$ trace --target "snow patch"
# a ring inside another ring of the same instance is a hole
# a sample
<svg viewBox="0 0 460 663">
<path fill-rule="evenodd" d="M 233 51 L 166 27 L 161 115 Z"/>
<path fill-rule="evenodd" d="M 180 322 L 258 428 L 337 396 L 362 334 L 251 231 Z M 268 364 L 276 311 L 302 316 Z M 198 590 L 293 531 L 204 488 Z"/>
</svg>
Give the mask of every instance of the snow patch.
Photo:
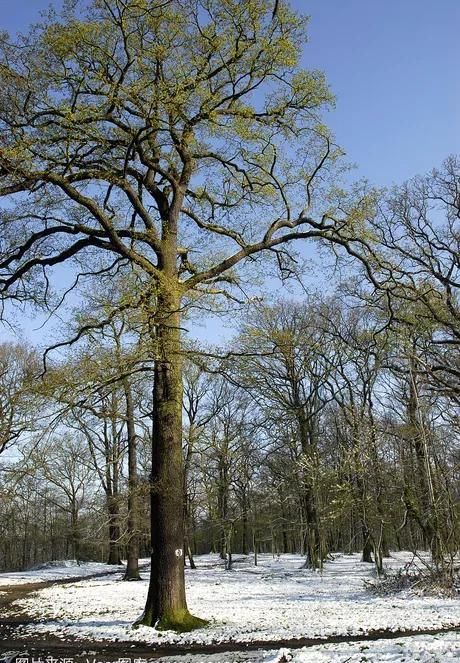
<svg viewBox="0 0 460 663">
<path fill-rule="evenodd" d="M 126 568 L 123 565 L 119 566 L 108 565 L 104 563 L 96 562 L 87 562 L 78 564 L 75 560 L 61 560 L 55 562 L 53 561 L 38 565 L 32 569 L 26 571 L 10 572 L 0 573 L 0 587 L 19 584 L 36 583 L 57 580 L 62 580 L 75 577 L 75 578 L 116 570 L 122 571 Z"/>
<path fill-rule="evenodd" d="M 460 659 L 460 633 L 449 633 L 435 636 L 417 636 L 392 640 L 378 640 L 370 642 L 359 642 L 318 646 L 296 650 L 282 650 L 273 656 L 273 652 L 268 658 L 261 658 L 260 663 L 275 663 L 289 661 L 293 663 L 416 663 L 446 663 Z"/>
</svg>

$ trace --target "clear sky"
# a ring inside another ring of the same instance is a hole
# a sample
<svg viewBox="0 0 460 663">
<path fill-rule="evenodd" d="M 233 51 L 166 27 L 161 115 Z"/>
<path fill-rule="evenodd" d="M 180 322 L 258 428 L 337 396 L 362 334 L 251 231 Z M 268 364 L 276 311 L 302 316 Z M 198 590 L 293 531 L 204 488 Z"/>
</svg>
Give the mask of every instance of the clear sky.
<svg viewBox="0 0 460 663">
<path fill-rule="evenodd" d="M 376 184 L 390 184 L 427 171 L 436 166 L 449 154 L 460 152 L 460 41 L 458 31 L 460 23 L 460 0 L 294 0 L 295 7 L 311 16 L 309 40 L 304 59 L 305 66 L 323 69 L 337 98 L 337 107 L 327 122 L 334 130 L 339 143 L 345 147 L 348 157 L 359 166 L 359 172 Z"/>
<path fill-rule="evenodd" d="M 460 0 L 291 0 L 295 8 L 310 15 L 309 40 L 303 59 L 305 67 L 323 69 L 337 100 L 337 107 L 325 120 L 333 129 L 338 141 L 345 149 L 349 160 L 358 166 L 357 174 L 367 177 L 373 184 L 382 185 L 396 183 L 437 166 L 450 153 L 460 153 L 460 42 L 458 34 L 460 22 Z M 11 32 L 26 30 L 29 23 L 37 19 L 40 10 L 50 6 L 47 0 L 0 0 L 0 27 Z"/>
</svg>

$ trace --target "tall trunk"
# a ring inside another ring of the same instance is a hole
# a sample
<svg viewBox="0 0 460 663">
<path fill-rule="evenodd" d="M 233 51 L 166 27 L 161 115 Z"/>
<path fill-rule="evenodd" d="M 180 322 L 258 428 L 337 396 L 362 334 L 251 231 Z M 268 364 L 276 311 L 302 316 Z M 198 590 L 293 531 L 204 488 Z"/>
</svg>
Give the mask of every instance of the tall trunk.
<svg viewBox="0 0 460 663">
<path fill-rule="evenodd" d="M 408 505 L 420 526 L 427 543 L 430 547 L 433 561 L 436 565 L 442 562 L 442 539 L 437 516 L 432 473 L 428 452 L 423 421 L 420 421 L 420 414 L 417 379 L 415 369 L 415 361 L 411 358 L 409 381 L 409 393 L 407 413 L 412 445 L 415 454 L 416 464 L 416 476 L 418 480 L 418 504 Z"/>
<path fill-rule="evenodd" d="M 363 450 L 361 440 L 363 434 L 361 426 L 363 419 L 363 415 L 362 410 L 358 410 L 352 402 L 350 417 L 348 419 L 351 426 L 352 456 L 356 504 L 359 510 L 360 526 L 362 537 L 362 562 L 373 563 L 372 552 L 374 548 L 374 538 L 370 528 L 367 510 L 368 496 L 367 476 L 366 469 L 362 462 L 362 458 Z"/>
<path fill-rule="evenodd" d="M 314 448 L 314 435 L 312 429 L 313 424 L 307 418 L 302 408 L 298 412 L 298 423 L 302 450 L 305 459 L 307 463 L 307 467 L 303 469 L 303 474 L 302 478 L 303 488 L 302 503 L 306 524 L 304 548 L 306 555 L 306 560 L 305 567 L 314 569 L 322 568 L 323 559 L 322 550 L 323 547 L 322 542 L 320 520 L 317 505 L 317 498 L 315 491 L 311 474 L 313 466 Z"/>
<path fill-rule="evenodd" d="M 108 565 L 117 565 L 121 564 L 119 548 L 120 534 L 118 496 L 110 493 L 107 494 L 107 508 L 109 516 L 109 548 Z"/>
<path fill-rule="evenodd" d="M 281 484 L 278 485 L 277 491 L 279 500 L 281 515 L 282 538 L 282 542 L 283 552 L 285 554 L 290 552 L 286 527 L 287 521 L 286 510 L 284 501 L 283 490 Z"/>
<path fill-rule="evenodd" d="M 195 570 L 197 569 L 196 565 L 194 561 L 192 550 L 190 543 L 190 539 L 187 537 L 185 541 L 186 550 L 187 556 L 189 561 L 190 569 Z"/>
<path fill-rule="evenodd" d="M 29 529 L 29 524 L 28 517 L 27 517 L 24 522 L 24 537 L 22 543 L 22 569 L 26 569 L 28 565 L 27 562 L 27 555 L 29 547 L 28 546 L 28 538 L 27 534 Z"/>
<path fill-rule="evenodd" d="M 158 295 L 156 316 L 156 345 L 157 353 L 154 370 L 152 464 L 151 489 L 151 572 L 149 589 L 142 624 L 185 632 L 206 623 L 189 614 L 186 603 L 184 570 L 183 475 L 182 439 L 182 385 L 180 343 L 180 298 L 177 292 L 177 279 L 171 279 L 168 287 L 164 281 Z"/>
<path fill-rule="evenodd" d="M 194 561 L 193 556 L 191 545 L 192 533 L 193 529 L 192 526 L 190 510 L 190 499 L 187 491 L 185 487 L 184 498 L 184 549 L 189 561 L 190 569 L 196 570 L 196 565 Z"/>
<path fill-rule="evenodd" d="M 362 556 L 361 561 L 367 563 L 373 563 L 372 553 L 374 548 L 371 536 L 368 528 L 363 519 L 361 530 L 362 528 L 363 547 L 362 552 Z"/>
<path fill-rule="evenodd" d="M 78 510 L 74 500 L 71 505 L 71 531 L 72 547 L 73 557 L 77 562 L 78 566 L 81 560 L 80 541 L 79 521 L 78 514 Z"/>
<path fill-rule="evenodd" d="M 191 535 L 193 530 L 191 520 L 191 499 L 189 495 L 188 484 L 189 473 L 190 465 L 194 448 L 194 440 L 195 428 L 193 422 L 190 425 L 185 458 L 183 474 L 183 491 L 184 513 L 184 549 L 189 560 L 189 565 L 192 570 L 196 570 L 196 565 L 194 561 L 191 546 Z"/>
<path fill-rule="evenodd" d="M 126 403 L 126 417 L 128 444 L 128 517 L 127 522 L 128 538 L 127 567 L 124 579 L 129 581 L 140 580 L 138 560 L 139 556 L 138 521 L 138 487 L 137 464 L 137 438 L 135 429 L 134 414 L 134 408 L 131 387 L 128 380 L 126 378 L 123 384 Z"/>
<path fill-rule="evenodd" d="M 110 425 L 105 425 L 104 430 L 105 470 L 105 488 L 109 518 L 109 555 L 108 564 L 121 565 L 120 548 L 121 532 L 119 506 L 119 450 L 117 425 L 118 421 L 118 409 L 117 396 L 114 389 L 111 394 L 110 421 Z M 94 465 L 98 466 L 96 460 Z"/>
<path fill-rule="evenodd" d="M 248 540 L 248 515 L 249 507 L 247 493 L 247 489 L 245 486 L 243 490 L 242 501 L 242 554 L 247 555 L 249 551 Z"/>
<path fill-rule="evenodd" d="M 357 455 L 358 450 L 355 448 L 354 452 L 355 466 L 355 478 L 357 498 L 360 512 L 361 528 L 363 541 L 362 562 L 373 562 L 372 553 L 374 547 L 373 538 L 368 523 L 366 504 L 367 502 L 367 492 L 360 465 Z"/>
<path fill-rule="evenodd" d="M 218 515 L 220 522 L 221 531 L 220 532 L 220 549 L 219 551 L 221 559 L 225 559 L 226 555 L 227 528 L 228 512 L 228 473 L 226 461 L 225 459 L 221 459 L 219 463 L 219 474 L 218 497 Z"/>
<path fill-rule="evenodd" d="M 304 485 L 303 506 L 305 515 L 306 525 L 304 545 L 304 549 L 306 556 L 306 560 L 305 567 L 314 569 L 321 568 L 322 564 L 321 545 L 321 537 L 316 506 L 316 500 L 310 485 Z"/>
<path fill-rule="evenodd" d="M 225 559 L 225 570 L 232 570 L 232 545 L 233 525 L 231 525 L 226 529 L 225 552 L 226 550 Z"/>
<path fill-rule="evenodd" d="M 368 398 L 368 413 L 370 429 L 369 442 L 369 451 L 371 459 L 373 471 L 376 497 L 376 506 L 380 521 L 380 535 L 378 539 L 379 545 L 378 555 L 376 551 L 376 557 L 389 557 L 390 555 L 385 525 L 386 521 L 386 512 L 384 500 L 385 487 L 381 472 L 378 454 L 378 444 L 376 434 L 376 427 L 374 417 L 374 407 L 371 393 Z"/>
</svg>

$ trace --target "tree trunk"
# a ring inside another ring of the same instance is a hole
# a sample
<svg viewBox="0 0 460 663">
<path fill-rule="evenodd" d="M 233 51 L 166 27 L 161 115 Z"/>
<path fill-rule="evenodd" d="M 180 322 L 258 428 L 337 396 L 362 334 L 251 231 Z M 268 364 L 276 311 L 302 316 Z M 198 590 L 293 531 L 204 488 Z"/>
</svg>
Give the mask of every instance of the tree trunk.
<svg viewBox="0 0 460 663">
<path fill-rule="evenodd" d="M 368 528 L 363 522 L 362 527 L 363 546 L 362 555 L 362 562 L 369 563 L 373 563 L 372 553 L 373 551 L 373 545 L 370 533 Z"/>
<path fill-rule="evenodd" d="M 307 418 L 303 410 L 299 410 L 297 415 L 302 451 L 307 464 L 302 473 L 302 507 L 304 512 L 306 528 L 305 533 L 304 548 L 306 556 L 305 568 L 310 568 L 314 570 L 322 568 L 323 562 L 321 528 L 316 496 L 311 475 L 314 450 L 314 436 L 312 428 L 314 424 Z"/>
<path fill-rule="evenodd" d="M 281 515 L 282 539 L 282 543 L 283 553 L 285 554 L 290 552 L 288 542 L 288 538 L 286 528 L 287 519 L 286 515 L 286 511 L 284 501 L 283 492 L 280 484 L 277 491 L 278 493 Z"/>
<path fill-rule="evenodd" d="M 225 569 L 229 571 L 232 570 L 232 543 L 233 525 L 230 525 L 226 532 L 225 541 Z"/>
<path fill-rule="evenodd" d="M 80 543 L 80 537 L 79 524 L 78 511 L 75 503 L 71 503 L 71 529 L 72 547 L 73 557 L 77 562 L 78 565 L 80 565 L 81 558 Z"/>
<path fill-rule="evenodd" d="M 243 508 L 242 521 L 242 551 L 243 555 L 248 555 L 249 551 L 248 540 L 248 507 L 246 495 L 244 494 Z"/>
<path fill-rule="evenodd" d="M 117 426 L 118 420 L 118 416 L 117 398 L 114 390 L 111 395 L 110 420 L 110 428 L 108 422 L 104 422 L 104 430 L 105 478 L 103 483 L 106 496 L 109 521 L 109 551 L 108 564 L 115 565 L 121 565 L 120 548 L 121 533 L 119 507 L 120 507 L 119 497 L 119 452 Z M 89 436 L 90 448 L 96 470 L 98 467 L 91 437 Z"/>
<path fill-rule="evenodd" d="M 226 558 L 226 542 L 227 530 L 228 508 L 228 471 L 226 459 L 220 459 L 219 464 L 218 506 L 218 515 L 220 522 L 220 529 L 221 527 L 220 536 L 219 552 L 221 560 Z"/>
<path fill-rule="evenodd" d="M 189 561 L 190 569 L 195 570 L 197 568 L 193 558 L 193 555 L 190 542 L 191 538 L 191 530 L 192 532 L 189 504 L 189 497 L 187 493 L 184 496 L 184 549 L 187 555 Z M 184 566 L 185 564 L 185 557 L 184 559 Z"/>
<path fill-rule="evenodd" d="M 202 626 L 206 622 L 190 615 L 186 605 L 184 570 L 183 473 L 182 440 L 182 387 L 180 341 L 180 299 L 177 293 L 178 285 L 176 280 L 169 288 L 163 287 L 157 298 L 156 355 L 154 371 L 152 463 L 151 490 L 151 573 L 147 601 L 141 623 L 161 629 L 171 629 L 181 632 Z"/>
<path fill-rule="evenodd" d="M 127 379 L 124 382 L 124 388 L 126 403 L 126 416 L 128 444 L 128 518 L 127 522 L 128 536 L 128 543 L 127 566 L 124 578 L 127 581 L 140 580 L 138 561 L 139 555 L 138 524 L 138 488 L 137 465 L 137 439 L 134 420 L 134 410 L 131 387 Z"/>
<path fill-rule="evenodd" d="M 304 488 L 303 503 L 306 525 L 304 544 L 304 549 L 306 557 L 305 568 L 310 568 L 314 570 L 322 567 L 321 542 L 321 537 L 317 511 L 314 496 L 309 484 L 305 484 Z"/>
<path fill-rule="evenodd" d="M 109 516 L 109 554 L 107 563 L 110 565 L 120 565 L 121 563 L 119 548 L 120 532 L 118 506 L 118 496 L 114 496 L 110 493 L 107 497 L 107 508 Z"/>
<path fill-rule="evenodd" d="M 190 569 L 196 570 L 196 565 L 194 561 L 190 542 L 192 529 L 191 524 L 191 499 L 189 495 L 188 484 L 189 469 L 194 448 L 194 426 L 191 422 L 187 443 L 183 474 L 183 492 L 184 514 L 184 550 L 186 551 L 189 561 Z M 184 566 L 185 564 L 185 556 L 184 558 Z"/>
<path fill-rule="evenodd" d="M 443 558 L 443 542 L 437 516 L 433 480 L 426 440 L 426 434 L 423 421 L 420 420 L 420 416 L 417 381 L 413 358 L 411 358 L 409 389 L 409 395 L 407 409 L 408 422 L 410 427 L 412 445 L 414 450 L 416 461 L 416 476 L 418 480 L 418 502 L 417 507 L 412 503 L 412 510 L 430 548 L 433 562 L 437 565 L 442 564 Z"/>
<path fill-rule="evenodd" d="M 378 455 L 378 443 L 376 437 L 376 428 L 374 419 L 372 398 L 368 398 L 369 402 L 368 407 L 368 413 L 370 425 L 369 453 L 370 453 L 374 477 L 375 493 L 376 507 L 381 523 L 380 535 L 378 541 L 378 550 L 375 554 L 375 557 L 384 557 L 388 558 L 390 555 L 385 525 L 386 517 L 384 499 L 385 488 L 381 473 Z"/>
<path fill-rule="evenodd" d="M 190 569 L 192 570 L 196 570 L 196 565 L 193 558 L 193 555 L 189 541 L 188 537 L 185 542 L 186 548 L 187 556 L 189 560 Z"/>
</svg>

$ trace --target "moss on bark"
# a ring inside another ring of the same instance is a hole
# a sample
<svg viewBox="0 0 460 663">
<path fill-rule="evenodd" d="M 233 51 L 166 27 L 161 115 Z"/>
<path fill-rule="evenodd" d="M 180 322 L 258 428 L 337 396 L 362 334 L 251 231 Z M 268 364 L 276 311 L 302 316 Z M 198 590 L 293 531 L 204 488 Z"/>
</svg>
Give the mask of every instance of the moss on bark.
<svg viewBox="0 0 460 663">
<path fill-rule="evenodd" d="M 178 610 L 164 615 L 153 623 L 153 615 L 151 611 L 146 611 L 139 621 L 134 625 L 136 626 L 145 625 L 143 626 L 155 627 L 157 630 L 162 631 L 171 630 L 180 633 L 187 632 L 206 627 L 209 623 L 208 621 L 194 616 L 187 610 Z"/>
</svg>

